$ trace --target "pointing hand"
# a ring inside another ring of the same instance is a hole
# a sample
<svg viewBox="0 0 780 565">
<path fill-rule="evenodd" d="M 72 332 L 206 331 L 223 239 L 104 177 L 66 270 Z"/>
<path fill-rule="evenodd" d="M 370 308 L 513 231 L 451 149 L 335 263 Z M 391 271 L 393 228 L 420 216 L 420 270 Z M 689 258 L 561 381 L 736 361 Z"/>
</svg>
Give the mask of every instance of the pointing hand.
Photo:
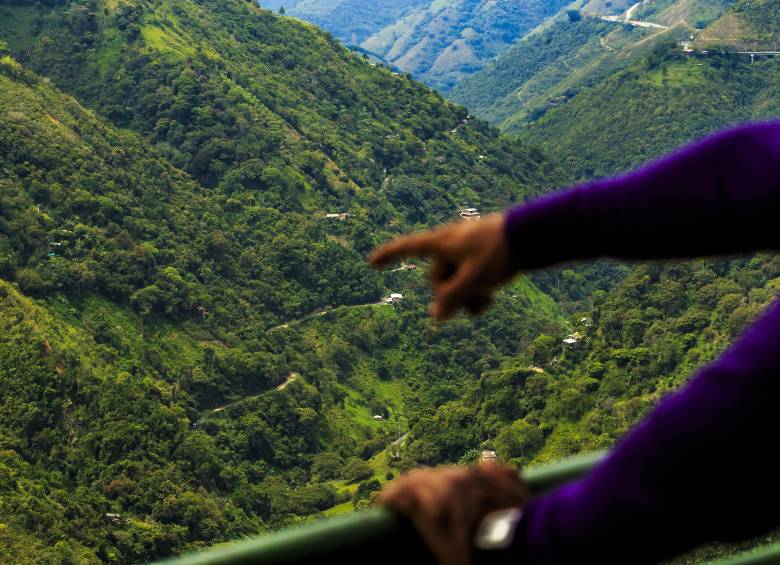
<svg viewBox="0 0 780 565">
<path fill-rule="evenodd" d="M 496 213 L 478 221 L 455 222 L 427 231 L 398 238 L 372 252 L 367 259 L 375 267 L 382 267 L 407 257 L 430 257 L 433 261 L 429 274 L 430 282 L 435 296 L 430 313 L 439 320 L 447 319 L 460 308 L 464 308 L 474 315 L 481 313 L 493 302 L 496 288 L 511 279 L 514 273 L 510 258 L 510 252 L 504 234 L 504 215 Z"/>
</svg>

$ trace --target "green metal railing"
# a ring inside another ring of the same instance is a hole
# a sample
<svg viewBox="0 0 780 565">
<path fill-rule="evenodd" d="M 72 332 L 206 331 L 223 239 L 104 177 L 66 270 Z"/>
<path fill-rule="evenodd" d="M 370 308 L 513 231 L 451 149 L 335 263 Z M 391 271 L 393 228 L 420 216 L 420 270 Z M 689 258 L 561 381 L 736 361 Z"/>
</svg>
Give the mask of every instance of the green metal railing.
<svg viewBox="0 0 780 565">
<path fill-rule="evenodd" d="M 776 565 L 780 563 L 780 543 L 769 545 L 744 553 L 733 558 L 711 562 L 712 565 Z"/>
<path fill-rule="evenodd" d="M 287 565 L 305 563 L 337 563 L 341 565 L 358 563 L 370 565 L 436 563 L 431 554 L 408 521 L 383 508 L 375 508 L 370 510 L 317 521 L 247 540 L 218 546 L 202 552 L 165 561 L 157 565 Z M 605 456 L 604 451 L 572 457 L 557 463 L 530 468 L 524 472 L 524 478 L 532 495 L 537 495 L 583 475 Z M 780 564 L 780 544 L 761 548 L 728 560 L 713 562 L 719 565 L 757 565 Z"/>
</svg>

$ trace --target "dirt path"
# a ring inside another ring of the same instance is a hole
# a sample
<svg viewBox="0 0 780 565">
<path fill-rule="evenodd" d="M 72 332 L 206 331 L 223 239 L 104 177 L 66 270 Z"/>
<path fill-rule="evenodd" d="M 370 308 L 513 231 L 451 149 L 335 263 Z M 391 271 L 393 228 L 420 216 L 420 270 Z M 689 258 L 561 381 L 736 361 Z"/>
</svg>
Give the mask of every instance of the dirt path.
<svg viewBox="0 0 780 565">
<path fill-rule="evenodd" d="M 268 330 L 269 333 L 280 329 L 287 328 L 293 325 L 296 325 L 314 318 L 324 316 L 339 310 L 355 308 L 364 308 L 369 306 L 384 305 L 385 301 L 378 301 L 369 303 L 353 305 L 341 305 L 329 309 L 311 313 L 305 315 L 300 318 L 288 321 L 272 328 Z"/>
<path fill-rule="evenodd" d="M 641 6 L 642 2 L 638 2 L 631 6 L 625 13 L 625 21 L 627 22 L 631 21 L 631 19 L 635 11 Z"/>
<path fill-rule="evenodd" d="M 284 382 L 275 387 L 275 390 L 283 390 L 290 384 L 296 380 L 300 375 L 297 373 L 293 372 L 289 374 Z"/>
<path fill-rule="evenodd" d="M 211 409 L 205 410 L 202 412 L 198 422 L 201 422 L 210 416 L 221 412 L 227 409 L 248 401 L 254 400 L 269 391 L 264 391 L 264 392 L 254 395 L 242 398 L 230 403 Z M 292 372 L 286 377 L 285 381 L 274 387 L 274 390 L 284 390 L 288 385 L 297 380 L 300 376 L 300 373 Z"/>
<path fill-rule="evenodd" d="M 396 440 L 391 443 L 391 447 L 398 447 L 403 446 L 404 443 L 410 434 L 410 432 L 408 432 Z"/>
<path fill-rule="evenodd" d="M 636 27 L 659 29 L 665 30 L 670 28 L 664 25 L 650 22 L 632 19 L 633 15 L 642 4 L 641 1 L 631 6 L 624 14 L 612 16 L 601 16 L 602 20 L 614 23 L 626 24 Z M 601 44 L 606 47 L 605 43 Z"/>
</svg>

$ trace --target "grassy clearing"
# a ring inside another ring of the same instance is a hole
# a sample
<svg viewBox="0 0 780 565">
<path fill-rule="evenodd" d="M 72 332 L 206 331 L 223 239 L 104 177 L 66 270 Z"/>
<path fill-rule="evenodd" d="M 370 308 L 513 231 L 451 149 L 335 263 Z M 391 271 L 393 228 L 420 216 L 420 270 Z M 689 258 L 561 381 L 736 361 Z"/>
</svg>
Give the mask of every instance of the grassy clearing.
<svg viewBox="0 0 780 565">
<path fill-rule="evenodd" d="M 355 509 L 352 501 L 347 501 L 324 511 L 322 514 L 326 517 L 331 517 L 350 513 L 354 511 Z"/>
<path fill-rule="evenodd" d="M 398 470 L 390 466 L 390 455 L 386 449 L 377 454 L 368 461 L 374 471 L 374 475 L 367 480 L 375 479 L 379 481 L 383 486 L 393 480 L 398 474 Z M 345 514 L 355 511 L 355 509 L 352 499 L 332 507 L 326 510 L 322 513 L 325 517 L 330 517 Z M 329 484 L 338 490 L 340 494 L 347 493 L 351 498 L 357 489 L 357 483 L 348 483 L 344 481 L 331 481 Z M 393 478 L 389 479 L 387 477 L 389 472 L 393 472 Z"/>
<path fill-rule="evenodd" d="M 691 58 L 685 61 L 662 65 L 657 71 L 647 75 L 644 83 L 659 88 L 674 86 L 689 88 L 703 86 L 706 84 L 707 79 L 704 73 L 705 66 L 701 65 L 698 59 Z"/>
<path fill-rule="evenodd" d="M 527 277 L 519 277 L 507 290 L 512 294 L 523 296 L 537 308 L 552 320 L 563 322 L 564 317 L 557 303 L 548 295 L 543 292 Z"/>
<path fill-rule="evenodd" d="M 149 24 L 141 27 L 141 34 L 144 41 L 149 47 L 164 53 L 178 60 L 195 55 L 196 51 L 192 46 L 186 42 L 184 38 L 169 28 Z"/>
</svg>

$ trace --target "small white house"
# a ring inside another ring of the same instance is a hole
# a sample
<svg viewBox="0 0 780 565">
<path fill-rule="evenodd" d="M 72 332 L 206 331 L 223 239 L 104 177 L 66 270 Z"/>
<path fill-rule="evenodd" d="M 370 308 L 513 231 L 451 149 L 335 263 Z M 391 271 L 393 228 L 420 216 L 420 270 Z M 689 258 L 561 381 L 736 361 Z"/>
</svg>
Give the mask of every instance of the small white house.
<svg viewBox="0 0 780 565">
<path fill-rule="evenodd" d="M 483 450 L 480 455 L 480 462 L 498 462 L 498 457 L 495 451 L 491 450 Z"/>
<path fill-rule="evenodd" d="M 582 335 L 578 333 L 574 333 L 569 335 L 564 339 L 563 338 L 563 343 L 572 346 L 578 344 L 582 339 Z"/>
<path fill-rule="evenodd" d="M 393 293 L 384 301 L 388 304 L 393 304 L 399 302 L 403 300 L 403 295 L 399 293 Z"/>
<path fill-rule="evenodd" d="M 481 218 L 480 212 L 475 208 L 463 208 L 460 212 L 460 217 L 469 220 L 476 220 Z"/>
</svg>

